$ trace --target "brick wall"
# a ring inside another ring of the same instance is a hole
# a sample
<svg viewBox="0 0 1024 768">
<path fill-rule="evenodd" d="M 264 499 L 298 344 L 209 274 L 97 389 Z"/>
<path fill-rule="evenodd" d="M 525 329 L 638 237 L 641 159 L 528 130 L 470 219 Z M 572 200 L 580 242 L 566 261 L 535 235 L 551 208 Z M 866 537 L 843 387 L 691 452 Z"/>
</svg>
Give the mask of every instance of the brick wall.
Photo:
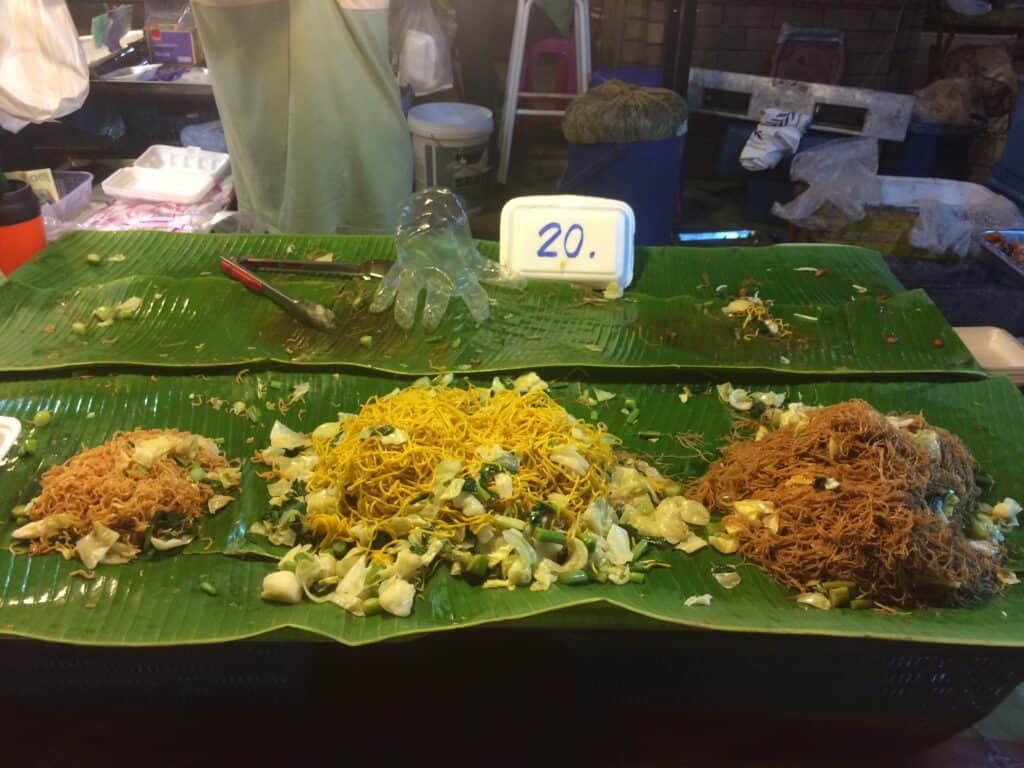
<svg viewBox="0 0 1024 768">
<path fill-rule="evenodd" d="M 923 19 L 923 0 L 705 0 L 699 0 L 694 45 L 693 66 L 762 75 L 769 73 L 771 57 L 782 24 L 840 29 L 846 34 L 847 56 L 844 84 L 881 89 L 908 90 L 918 86 L 904 67 L 897 66 L 905 54 L 915 48 Z M 605 6 L 605 20 L 620 37 L 619 45 L 609 46 L 610 60 L 601 64 L 627 66 L 660 66 L 663 58 L 662 42 L 667 4 L 662 0 L 592 0 L 592 4 Z"/>
</svg>

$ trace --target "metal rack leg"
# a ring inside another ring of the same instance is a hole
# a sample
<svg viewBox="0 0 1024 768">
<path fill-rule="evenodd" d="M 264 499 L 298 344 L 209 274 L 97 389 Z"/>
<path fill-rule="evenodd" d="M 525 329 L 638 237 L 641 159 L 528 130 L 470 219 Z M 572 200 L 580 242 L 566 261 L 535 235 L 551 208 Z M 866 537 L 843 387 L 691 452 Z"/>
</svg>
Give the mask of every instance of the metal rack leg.
<svg viewBox="0 0 1024 768">
<path fill-rule="evenodd" d="M 499 140 L 499 155 L 498 182 L 502 184 L 507 182 L 516 115 L 518 106 L 520 80 L 527 36 L 529 16 L 534 0 L 518 0 L 517 11 L 514 26 L 506 82 L 506 90 L 504 108 L 501 117 L 501 126 Z"/>
<path fill-rule="evenodd" d="M 588 90 L 591 73 L 591 54 L 590 47 L 591 43 L 589 21 L 589 8 L 587 0 L 574 0 L 574 32 L 576 40 L 577 63 L 576 61 L 578 92 L 581 96 Z"/>
</svg>

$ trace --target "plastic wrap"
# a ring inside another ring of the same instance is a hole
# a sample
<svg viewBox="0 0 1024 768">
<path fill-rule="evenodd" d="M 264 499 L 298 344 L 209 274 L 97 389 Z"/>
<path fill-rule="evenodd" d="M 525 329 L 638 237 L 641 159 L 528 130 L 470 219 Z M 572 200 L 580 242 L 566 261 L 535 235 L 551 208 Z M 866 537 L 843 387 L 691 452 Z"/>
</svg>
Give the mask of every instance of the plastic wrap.
<svg viewBox="0 0 1024 768">
<path fill-rule="evenodd" d="M 446 311 L 451 298 L 462 299 L 475 322 L 482 322 L 489 317 L 489 299 L 480 282 L 503 280 L 500 265 L 483 258 L 476 249 L 469 226 L 468 217 L 459 199 L 448 189 L 431 188 L 414 194 L 402 206 L 396 233 L 397 257 L 393 267 L 383 279 L 370 308 L 372 312 L 383 312 L 393 304 L 396 322 L 407 331 L 415 324 L 420 292 L 426 292 L 422 317 L 424 329 L 432 330 L 438 326 Z"/>
<path fill-rule="evenodd" d="M 89 92 L 89 67 L 73 21 L 64 0 L 52 0 L 48 2 L 21 2 L 17 0 L 0 0 L 0 128 L 16 133 L 29 123 L 40 123 L 72 113 L 81 107 Z"/>
<path fill-rule="evenodd" d="M 417 96 L 424 96 L 452 88 L 454 82 L 449 40 L 430 0 L 407 0 L 395 17 L 395 23 L 392 34 L 397 55 L 398 79 L 400 86 L 410 86 Z"/>
<path fill-rule="evenodd" d="M 225 208 L 233 197 L 233 184 L 230 176 L 214 186 L 212 190 L 203 200 L 193 204 L 162 202 L 146 202 L 118 200 L 87 217 L 79 219 L 78 227 L 82 229 L 105 230 L 156 230 L 174 232 L 206 232 L 211 227 L 215 216 Z"/>
<path fill-rule="evenodd" d="M 858 138 L 833 141 L 797 154 L 791 165 L 791 179 L 807 183 L 808 189 L 786 204 L 774 203 L 772 213 L 804 229 L 823 230 L 837 229 L 865 217 L 865 204 L 877 203 L 881 196 L 881 184 L 878 177 L 878 141 L 871 138 Z"/>
<path fill-rule="evenodd" d="M 1024 217 L 1011 201 L 982 187 L 970 190 L 966 202 L 954 204 L 936 199 L 924 199 L 918 206 L 918 217 L 909 235 L 910 245 L 938 254 L 954 253 L 962 257 L 974 254 L 980 250 L 980 232 L 991 229 L 1015 229 L 1024 228 Z"/>
</svg>

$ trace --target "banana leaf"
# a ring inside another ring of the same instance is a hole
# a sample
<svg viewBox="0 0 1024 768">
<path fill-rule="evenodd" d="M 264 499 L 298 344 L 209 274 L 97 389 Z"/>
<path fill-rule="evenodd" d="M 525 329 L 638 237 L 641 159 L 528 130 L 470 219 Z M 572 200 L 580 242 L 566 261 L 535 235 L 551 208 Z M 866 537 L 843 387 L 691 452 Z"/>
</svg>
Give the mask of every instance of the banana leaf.
<svg viewBox="0 0 1024 768">
<path fill-rule="evenodd" d="M 264 235 L 188 235 L 154 232 L 81 232 L 65 235 L 14 273 L 9 281 L 42 289 L 90 286 L 139 275 L 190 278 L 204 273 L 219 274 L 219 256 L 263 258 L 305 258 L 328 255 L 336 262 L 358 262 L 371 259 L 394 259 L 394 238 L 379 236 Z M 812 305 L 841 303 L 862 290 L 868 295 L 893 295 L 904 290 L 876 251 L 844 245 L 803 244 L 756 248 L 687 248 L 679 247 L 637 248 L 633 293 L 665 298 L 687 293 L 709 299 L 719 285 L 726 285 L 734 293 L 742 286 L 783 303 Z M 477 248 L 487 257 L 498 260 L 497 242 L 480 241 Z M 85 256 L 95 254 L 102 259 L 100 265 L 90 265 Z M 276 275 L 273 280 L 287 281 L 287 277 Z"/>
<path fill-rule="evenodd" d="M 844 372 L 853 375 L 942 375 L 976 377 L 982 374 L 968 351 L 924 292 L 911 290 L 883 300 L 866 294 L 840 302 L 809 305 L 775 302 L 772 314 L 793 326 L 789 337 L 750 336 L 750 328 L 722 313 L 728 299 L 712 294 L 705 298 L 684 294 L 667 298 L 632 293 L 628 300 L 609 302 L 564 284 L 535 284 L 523 292 L 494 288 L 491 293 L 496 302 L 490 321 L 477 326 L 461 303 L 456 301 L 436 332 L 401 331 L 389 313 L 371 314 L 367 310 L 375 285 L 361 280 L 340 285 L 322 280 L 292 280 L 289 292 L 333 308 L 339 331 L 330 335 L 301 324 L 270 302 L 223 277 L 134 276 L 73 288 L 40 289 L 18 281 L 0 286 L 0 304 L 11 310 L 0 322 L 0 371 L 31 372 L 100 366 L 190 369 L 278 364 L 308 367 L 345 365 L 393 373 L 425 374 L 443 370 L 497 371 L 516 368 L 571 367 L 660 368 L 681 370 L 773 372 L 788 375 Z M 138 315 L 101 328 L 93 316 L 98 307 L 113 307 L 134 296 L 143 299 Z M 808 273 L 791 273 L 805 281 Z"/>
<path fill-rule="evenodd" d="M 429 582 L 410 619 L 352 617 L 332 605 L 269 606 L 259 599 L 261 580 L 274 563 L 248 550 L 247 525 L 261 516 L 267 497 L 250 470 L 245 491 L 237 502 L 220 513 L 230 524 L 221 544 L 236 556 L 199 552 L 141 559 L 130 565 L 100 567 L 91 581 L 70 575 L 81 566 L 54 555 L 33 558 L 0 552 L 0 633 L 74 643 L 132 645 L 220 642 L 292 628 L 352 645 L 494 622 L 529 620 L 549 626 L 636 626 L 638 618 L 670 626 L 736 631 L 865 637 L 991 646 L 1024 646 L 1024 588 L 1013 587 L 981 607 L 919 611 L 907 616 L 879 615 L 869 611 L 820 611 L 795 604 L 792 594 L 750 565 L 741 565 L 742 583 L 731 591 L 722 590 L 712 576 L 712 566 L 743 561 L 706 550 L 690 557 L 674 551 L 662 556 L 672 567 L 651 572 L 645 585 L 554 587 L 547 592 L 480 590 L 439 570 Z M 203 405 L 193 405 L 188 395 L 200 392 L 251 402 L 258 389 L 278 381 L 284 394 L 300 381 L 311 384 L 303 406 L 290 409 L 283 419 L 297 429 L 307 429 L 372 395 L 408 382 L 394 377 L 276 372 L 235 377 L 119 376 L 84 379 L 0 382 L 0 413 L 26 416 L 43 407 L 54 412 L 49 426 L 36 432 L 40 455 L 62 456 L 81 441 L 89 444 L 136 425 L 175 426 L 225 438 L 225 448 L 238 456 L 266 444 L 273 412 L 264 412 L 259 424 Z M 861 396 L 885 411 L 917 412 L 960 435 L 995 482 L 990 499 L 1024 495 L 1019 435 L 1024 431 L 1024 401 L 1008 379 L 996 378 L 970 382 L 920 383 L 822 382 L 765 387 L 811 403 L 828 403 Z M 645 385 L 597 378 L 555 384 L 551 392 L 573 413 L 588 417 L 591 407 L 576 402 L 581 388 L 597 385 L 618 395 L 597 408 L 598 414 L 631 450 L 646 452 L 667 471 L 683 479 L 695 477 L 705 466 L 704 458 L 675 440 L 677 433 L 695 433 L 702 437 L 704 453 L 713 452 L 729 432 L 732 414 L 716 395 L 695 383 L 688 403 L 679 402 L 680 384 Z M 32 460 L 0 474 L 0 511 L 22 499 L 39 468 Z M 619 410 L 626 395 L 637 398 L 641 414 L 629 425 Z M 685 597 L 707 593 L 714 597 L 711 607 L 683 607 Z M 216 587 L 215 597 L 199 589 L 204 581 Z M 1019 549 L 1024 539 L 1017 531 L 1009 543 Z"/>
</svg>

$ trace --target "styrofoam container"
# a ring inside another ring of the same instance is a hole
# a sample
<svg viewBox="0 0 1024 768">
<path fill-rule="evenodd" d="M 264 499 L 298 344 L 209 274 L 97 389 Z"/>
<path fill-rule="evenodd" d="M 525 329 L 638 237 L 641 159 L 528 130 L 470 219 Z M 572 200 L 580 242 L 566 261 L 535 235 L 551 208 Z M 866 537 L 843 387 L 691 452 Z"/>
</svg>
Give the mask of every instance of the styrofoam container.
<svg viewBox="0 0 1024 768">
<path fill-rule="evenodd" d="M 503 206 L 500 223 L 500 262 L 509 270 L 525 278 L 576 283 L 602 288 L 613 282 L 625 289 L 633 280 L 635 218 L 631 206 L 619 200 L 577 195 L 543 195 L 513 198 Z"/>
<path fill-rule="evenodd" d="M 215 183 L 214 175 L 192 171 L 151 168 L 132 166 L 119 169 L 102 182 L 102 189 L 106 194 L 119 199 L 141 200 L 155 202 L 172 202 L 184 204 L 196 203 L 208 195 Z"/>
<path fill-rule="evenodd" d="M 981 185 L 963 181 L 946 179 L 879 175 L 881 190 L 881 198 L 878 204 L 885 206 L 901 208 L 917 208 L 925 200 L 936 200 L 954 206 L 965 207 L 969 201 L 973 202 L 999 196 Z"/>
<path fill-rule="evenodd" d="M 989 373 L 1008 376 L 1015 384 L 1024 384 L 1024 345 L 1008 332 L 1000 328 L 989 326 L 972 326 L 968 327 L 954 327 L 955 331 L 981 366 Z"/>
<path fill-rule="evenodd" d="M 0 416 L 0 465 L 2 465 L 21 432 L 21 424 L 19 420 L 11 417 L 4 417 Z"/>
<path fill-rule="evenodd" d="M 208 151 L 195 147 L 181 147 L 166 145 L 152 145 L 134 162 L 134 166 L 162 170 L 187 171 L 212 175 L 215 181 L 220 181 L 227 173 L 229 165 L 229 154 Z"/>
</svg>

